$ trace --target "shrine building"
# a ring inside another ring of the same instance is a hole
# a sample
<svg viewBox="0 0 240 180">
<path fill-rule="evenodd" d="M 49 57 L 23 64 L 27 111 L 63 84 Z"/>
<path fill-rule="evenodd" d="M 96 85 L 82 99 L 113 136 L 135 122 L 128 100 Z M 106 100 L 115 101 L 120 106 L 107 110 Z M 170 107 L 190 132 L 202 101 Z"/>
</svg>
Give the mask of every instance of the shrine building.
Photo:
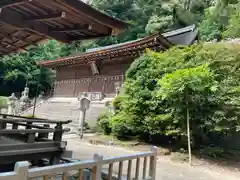
<svg viewBox="0 0 240 180">
<path fill-rule="evenodd" d="M 121 86 L 124 80 L 124 74 L 132 62 L 143 53 L 144 53 L 147 48 L 156 51 L 164 51 L 175 45 L 190 45 L 198 39 L 198 34 L 195 25 L 192 25 L 178 30 L 167 32 L 162 34 L 158 33 L 133 41 L 97 48 L 89 49 L 85 52 L 75 56 L 61 58 L 56 60 L 48 60 L 39 62 L 39 65 L 46 68 L 50 68 L 56 70 L 56 78 L 53 95 L 55 97 L 78 97 L 80 93 L 86 92 L 95 96 L 99 99 L 105 96 L 110 97 L 116 94 L 116 86 Z"/>
</svg>

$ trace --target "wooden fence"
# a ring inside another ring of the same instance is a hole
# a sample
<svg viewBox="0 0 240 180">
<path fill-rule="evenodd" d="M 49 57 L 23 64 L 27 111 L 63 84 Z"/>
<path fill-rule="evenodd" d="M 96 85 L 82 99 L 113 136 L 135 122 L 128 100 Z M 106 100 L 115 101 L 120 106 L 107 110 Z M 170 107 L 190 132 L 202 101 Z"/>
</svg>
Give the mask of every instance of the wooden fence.
<svg viewBox="0 0 240 180">
<path fill-rule="evenodd" d="M 108 180 L 113 180 L 114 176 L 113 175 L 116 169 L 117 169 L 117 179 L 122 180 L 123 174 L 127 180 L 156 180 L 156 170 L 157 152 L 157 148 L 153 147 L 151 151 L 149 152 L 140 153 L 132 155 L 116 157 L 106 158 L 97 154 L 93 155 L 93 160 L 81 161 L 74 163 L 63 164 L 44 167 L 33 168 L 29 168 L 29 162 L 20 162 L 16 163 L 14 172 L 0 173 L 0 180 L 25 180 L 37 178 L 43 178 L 43 180 L 49 180 L 51 175 L 60 175 L 62 180 L 67 180 L 68 178 L 67 176 L 68 172 L 77 170 L 78 173 L 77 180 L 85 180 L 83 175 L 84 169 L 91 169 L 90 174 L 91 172 L 91 180 L 101 180 L 101 178 L 103 167 L 107 165 L 108 172 L 107 177 Z M 117 165 L 117 168 L 114 169 L 114 165 Z M 127 162 L 127 166 L 125 168 L 124 166 Z"/>
</svg>

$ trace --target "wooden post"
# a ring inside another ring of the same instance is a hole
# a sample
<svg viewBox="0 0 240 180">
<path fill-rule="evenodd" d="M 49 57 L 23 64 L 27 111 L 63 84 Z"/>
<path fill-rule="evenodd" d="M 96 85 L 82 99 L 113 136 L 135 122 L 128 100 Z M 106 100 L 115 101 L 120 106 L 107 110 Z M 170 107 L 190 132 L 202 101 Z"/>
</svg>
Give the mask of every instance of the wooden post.
<svg viewBox="0 0 240 180">
<path fill-rule="evenodd" d="M 140 158 L 137 158 L 136 163 L 135 177 L 135 180 L 139 180 L 139 176 L 140 162 Z"/>
<path fill-rule="evenodd" d="M 32 126 L 30 126 L 34 123 L 32 122 L 27 122 L 26 125 L 27 123 L 26 129 L 32 129 Z"/>
<path fill-rule="evenodd" d="M 145 179 L 146 179 L 147 163 L 147 157 L 144 157 L 143 167 L 143 171 L 142 178 Z"/>
<path fill-rule="evenodd" d="M 109 163 L 108 176 L 108 180 L 112 180 L 113 170 L 113 163 L 111 163 L 110 165 Z"/>
<path fill-rule="evenodd" d="M 102 165 L 101 162 L 103 160 L 103 156 L 97 155 L 99 154 L 94 154 L 93 156 L 93 160 L 96 160 L 94 161 L 99 162 L 98 165 L 94 166 L 92 169 L 92 180 L 101 180 Z"/>
<path fill-rule="evenodd" d="M 39 133 L 38 137 L 39 139 L 46 138 L 47 139 L 49 135 L 49 133 Z M 49 124 L 44 124 L 43 127 L 47 129 L 51 127 L 50 126 Z"/>
<path fill-rule="evenodd" d="M 27 141 L 25 142 L 30 143 L 34 143 L 35 141 L 35 133 L 30 133 L 26 136 L 28 136 L 27 139 Z"/>
<path fill-rule="evenodd" d="M 57 126 L 55 128 L 56 130 L 60 130 L 61 131 L 54 132 L 53 140 L 56 141 L 62 141 L 62 137 L 63 131 L 62 124 L 61 123 L 57 123 Z"/>
<path fill-rule="evenodd" d="M 127 173 L 127 180 L 131 180 L 131 177 L 132 173 L 131 175 L 132 169 L 132 160 L 128 160 L 128 164 Z"/>
<path fill-rule="evenodd" d="M 0 120 L 0 130 L 6 129 L 6 125 L 7 126 L 5 122 L 1 122 Z M 1 134 L 0 136 L 0 140 L 2 138 Z"/>
<path fill-rule="evenodd" d="M 18 129 L 18 124 L 14 123 L 12 125 L 12 129 Z"/>
<path fill-rule="evenodd" d="M 17 162 L 15 165 L 14 170 L 17 175 L 17 180 L 28 180 L 28 173 L 29 163 L 26 161 L 22 162 Z"/>
<path fill-rule="evenodd" d="M 155 147 L 152 147 L 153 156 L 150 157 L 149 175 L 151 178 L 151 180 L 156 180 L 156 171 L 157 157 L 157 147 L 153 146 Z"/>
<path fill-rule="evenodd" d="M 63 131 L 62 125 L 61 123 L 57 123 L 57 126 L 55 128 L 56 130 L 60 130 L 61 131 L 54 132 L 53 139 L 53 140 L 57 142 L 61 142 L 62 141 L 62 137 Z M 51 165 L 59 164 L 60 159 L 60 155 L 59 153 L 55 153 L 51 158 L 50 161 Z"/>
<path fill-rule="evenodd" d="M 118 180 L 122 180 L 122 175 L 123 171 L 122 173 L 123 169 L 123 161 L 120 161 L 119 163 L 118 176 Z"/>
</svg>

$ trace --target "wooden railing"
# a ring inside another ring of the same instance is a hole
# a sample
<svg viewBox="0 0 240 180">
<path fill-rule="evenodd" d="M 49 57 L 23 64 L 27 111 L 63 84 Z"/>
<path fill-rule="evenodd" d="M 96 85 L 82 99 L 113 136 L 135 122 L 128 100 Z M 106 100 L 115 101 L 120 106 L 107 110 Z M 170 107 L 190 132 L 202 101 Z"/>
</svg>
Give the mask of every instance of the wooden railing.
<svg viewBox="0 0 240 180">
<path fill-rule="evenodd" d="M 93 160 L 85 161 L 81 161 L 74 163 L 63 164 L 44 167 L 35 168 L 29 169 L 29 162 L 20 162 L 16 163 L 14 172 L 0 173 L 0 180 L 25 180 L 39 178 L 43 178 L 43 180 L 49 180 L 51 176 L 55 175 L 53 176 L 60 175 L 62 180 L 67 180 L 67 176 L 68 172 L 73 171 L 77 171 L 78 173 L 77 180 L 85 180 L 84 175 L 84 170 L 90 169 L 91 176 L 91 180 L 101 180 L 102 172 L 104 166 L 108 166 L 107 180 L 113 180 L 115 171 L 116 169 L 117 169 L 117 179 L 122 180 L 123 175 L 128 180 L 156 180 L 156 171 L 157 153 L 157 149 L 153 146 L 152 151 L 143 153 L 139 153 L 134 155 L 123 156 L 119 157 L 103 158 L 104 157 L 97 154 L 93 155 Z M 124 162 L 128 162 L 126 168 L 124 166 Z M 113 168 L 115 164 L 117 164 L 117 168 Z"/>
<path fill-rule="evenodd" d="M 17 134 L 21 135 L 25 134 L 28 138 L 24 142 L 34 141 L 35 136 L 37 133 L 40 139 L 44 135 L 47 139 L 49 133 L 54 133 L 53 140 L 61 141 L 62 139 L 62 135 L 64 132 L 68 132 L 71 130 L 69 129 L 63 129 L 62 125 L 70 123 L 72 121 L 56 121 L 44 119 L 27 117 L 17 116 L 4 114 L 0 114 L 1 117 L 2 115 L 2 118 L 0 118 L 0 136 L 2 135 L 6 135 Z M 55 128 L 50 128 L 50 124 L 56 124 Z M 6 129 L 8 124 L 12 126 L 11 129 Z M 20 127 L 25 127 L 25 129 L 21 129 Z M 39 123 L 44 125 L 43 126 L 39 125 Z"/>
<path fill-rule="evenodd" d="M 63 124 L 67 124 L 72 121 L 56 121 L 44 119 L 17 116 L 4 114 L 0 114 L 0 141 L 3 137 L 4 141 L 0 143 L 0 163 L 1 167 L 6 164 L 11 164 L 17 161 L 27 160 L 32 161 L 37 161 L 42 158 L 46 158 L 50 160 L 50 164 L 58 164 L 61 158 L 61 154 L 65 151 L 67 142 L 62 141 L 62 137 L 64 132 L 68 132 L 71 130 L 67 128 L 63 128 Z M 53 124 L 53 127 L 49 126 Z M 52 136 L 49 135 L 52 134 Z"/>
</svg>

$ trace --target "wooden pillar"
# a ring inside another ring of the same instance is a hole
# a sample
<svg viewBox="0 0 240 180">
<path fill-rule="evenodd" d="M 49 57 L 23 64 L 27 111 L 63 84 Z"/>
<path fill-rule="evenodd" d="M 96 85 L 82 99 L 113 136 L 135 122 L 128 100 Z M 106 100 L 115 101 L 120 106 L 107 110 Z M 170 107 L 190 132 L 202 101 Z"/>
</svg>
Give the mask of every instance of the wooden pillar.
<svg viewBox="0 0 240 180">
<path fill-rule="evenodd" d="M 74 75 L 74 81 L 73 92 L 73 96 L 75 96 L 76 92 L 76 81 L 77 77 L 76 79 L 77 73 L 75 70 Z"/>
<path fill-rule="evenodd" d="M 55 132 L 54 133 L 53 140 L 57 142 L 61 142 L 62 141 L 62 137 L 63 131 L 62 125 L 61 123 L 57 123 L 57 126 L 54 128 L 59 131 Z M 54 154 L 50 159 L 50 163 L 51 165 L 58 164 L 59 164 L 60 158 L 60 154 L 58 153 Z"/>
<path fill-rule="evenodd" d="M 103 85 L 102 92 L 105 98 L 105 94 L 106 84 L 107 78 L 105 77 L 104 76 L 104 81 Z"/>
<path fill-rule="evenodd" d="M 93 75 L 99 75 L 98 67 L 97 66 L 95 62 L 96 61 L 93 61 L 89 62 Z"/>
</svg>

